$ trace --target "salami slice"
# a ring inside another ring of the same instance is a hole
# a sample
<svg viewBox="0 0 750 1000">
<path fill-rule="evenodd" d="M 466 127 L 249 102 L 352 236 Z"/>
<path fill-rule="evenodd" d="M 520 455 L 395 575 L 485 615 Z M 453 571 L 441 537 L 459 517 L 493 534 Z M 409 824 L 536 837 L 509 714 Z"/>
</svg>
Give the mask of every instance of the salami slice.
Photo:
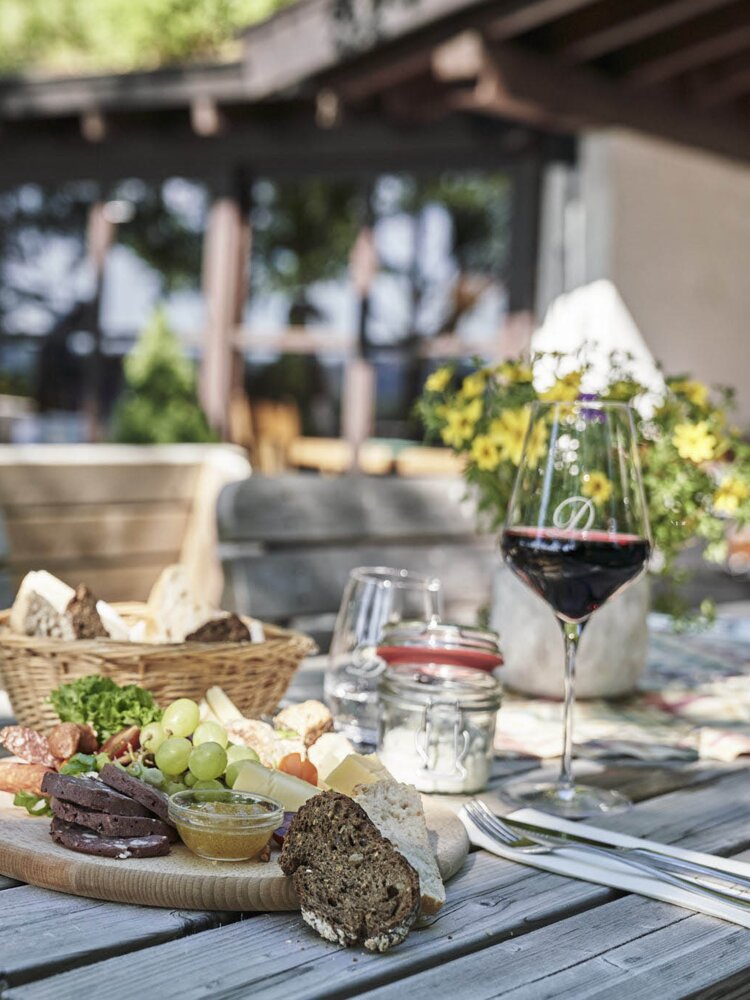
<svg viewBox="0 0 750 1000">
<path fill-rule="evenodd" d="M 29 728 L 14 725 L 0 729 L 0 745 L 4 746 L 10 753 L 31 764 L 38 764 L 53 768 L 57 767 L 57 761 L 50 749 L 48 741 L 44 735 Z"/>
<path fill-rule="evenodd" d="M 42 796 L 42 783 L 46 774 L 53 773 L 42 764 L 21 763 L 14 761 L 0 760 L 0 791 L 14 794 L 23 791 Z"/>
<path fill-rule="evenodd" d="M 42 788 L 45 794 L 100 812 L 124 816 L 151 816 L 149 810 L 132 799 L 112 789 L 96 778 L 77 776 L 70 776 L 48 772 L 43 779 Z"/>
<path fill-rule="evenodd" d="M 173 826 L 168 814 L 168 796 L 164 793 L 143 781 L 129 774 L 120 767 L 107 763 L 100 773 L 101 780 L 117 791 L 132 798 L 157 816 L 165 823 Z"/>
<path fill-rule="evenodd" d="M 170 849 L 169 842 L 166 836 L 152 835 L 131 838 L 102 836 L 77 824 L 68 823 L 54 816 L 50 829 L 50 835 L 56 842 L 69 849 L 81 853 L 118 859 L 154 857 L 168 854 Z"/>
</svg>

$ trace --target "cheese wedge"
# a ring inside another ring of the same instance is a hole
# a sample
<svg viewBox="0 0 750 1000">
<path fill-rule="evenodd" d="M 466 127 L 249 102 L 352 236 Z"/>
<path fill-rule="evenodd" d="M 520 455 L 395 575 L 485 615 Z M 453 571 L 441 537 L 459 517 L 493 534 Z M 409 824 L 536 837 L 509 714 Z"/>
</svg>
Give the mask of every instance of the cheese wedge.
<svg viewBox="0 0 750 1000">
<path fill-rule="evenodd" d="M 324 779 L 327 786 L 336 791 L 352 797 L 357 786 L 372 784 L 384 780 L 393 780 L 392 776 L 376 756 L 355 754 L 350 754 Z"/>
<path fill-rule="evenodd" d="M 256 793 L 270 797 L 282 805 L 285 811 L 292 812 L 298 811 L 304 803 L 318 793 L 319 789 L 307 782 L 286 773 L 265 767 L 259 763 L 247 760 L 239 762 L 238 773 L 232 790 Z"/>
</svg>

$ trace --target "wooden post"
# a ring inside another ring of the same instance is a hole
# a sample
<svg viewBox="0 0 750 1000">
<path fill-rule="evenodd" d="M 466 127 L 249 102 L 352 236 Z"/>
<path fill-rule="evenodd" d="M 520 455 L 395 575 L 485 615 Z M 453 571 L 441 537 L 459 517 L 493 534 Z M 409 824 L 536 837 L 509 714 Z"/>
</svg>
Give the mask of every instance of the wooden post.
<svg viewBox="0 0 750 1000">
<path fill-rule="evenodd" d="M 376 386 L 374 365 L 368 360 L 369 348 L 367 329 L 370 289 L 377 272 L 378 260 L 374 239 L 372 209 L 372 188 L 368 183 L 364 193 L 363 223 L 351 251 L 349 267 L 350 276 L 359 300 L 359 307 L 356 355 L 348 359 L 345 367 L 342 395 L 341 436 L 352 445 L 352 472 L 360 467 L 359 457 L 362 444 L 373 433 L 376 402 Z"/>
<path fill-rule="evenodd" d="M 535 304 L 541 178 L 541 163 L 537 157 L 524 157 L 511 173 L 514 182 L 512 195 L 510 253 L 508 276 L 509 313 L 533 311 Z"/>
<path fill-rule="evenodd" d="M 250 231 L 246 192 L 241 174 L 232 178 L 232 183 L 217 193 L 210 208 L 203 249 L 203 283 L 206 317 L 200 379 L 200 400 L 211 425 L 224 440 L 229 438 L 230 406 L 233 396 L 242 393 L 242 359 L 237 347 L 237 333 L 245 297 L 247 277 L 249 270 Z"/>
<path fill-rule="evenodd" d="M 86 239 L 88 256 L 94 279 L 94 293 L 90 309 L 93 343 L 87 366 L 84 408 L 86 416 L 87 432 L 87 440 L 95 443 L 103 438 L 101 419 L 101 374 L 102 362 L 100 309 L 106 258 L 114 239 L 115 225 L 107 216 L 104 202 L 100 200 L 91 204 L 88 214 Z"/>
</svg>

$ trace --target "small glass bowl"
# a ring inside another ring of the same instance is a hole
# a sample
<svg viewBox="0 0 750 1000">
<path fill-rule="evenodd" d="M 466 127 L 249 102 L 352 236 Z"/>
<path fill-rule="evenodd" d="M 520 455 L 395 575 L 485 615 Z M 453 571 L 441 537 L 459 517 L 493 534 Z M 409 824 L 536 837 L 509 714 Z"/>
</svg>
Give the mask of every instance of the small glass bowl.
<svg viewBox="0 0 750 1000">
<path fill-rule="evenodd" d="M 275 800 L 258 794 L 220 789 L 193 790 L 179 791 L 169 798 L 169 819 L 174 823 L 183 842 L 196 855 L 214 861 L 246 861 L 258 857 L 266 846 L 273 832 L 282 825 L 284 814 L 283 806 Z"/>
</svg>

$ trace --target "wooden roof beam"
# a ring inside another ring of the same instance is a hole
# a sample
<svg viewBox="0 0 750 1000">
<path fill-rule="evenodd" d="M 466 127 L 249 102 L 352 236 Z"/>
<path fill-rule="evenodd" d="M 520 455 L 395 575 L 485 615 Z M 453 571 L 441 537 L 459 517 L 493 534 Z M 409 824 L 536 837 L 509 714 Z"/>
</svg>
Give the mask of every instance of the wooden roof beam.
<svg viewBox="0 0 750 1000">
<path fill-rule="evenodd" d="M 619 0 L 608 0 L 584 11 L 579 15 L 551 27 L 549 35 L 556 54 L 571 62 L 583 62 L 597 59 L 662 32 L 670 30 L 693 18 L 728 5 L 734 0 L 667 0 L 657 3 L 652 0 L 629 0 L 628 4 Z"/>
<path fill-rule="evenodd" d="M 750 46 L 714 67 L 708 67 L 691 75 L 686 81 L 693 105 L 701 109 L 711 109 L 734 101 L 750 93 Z"/>
<path fill-rule="evenodd" d="M 750 132 L 743 121 L 732 116 L 705 115 L 687 110 L 684 106 L 659 94 L 647 95 L 638 94 L 588 68 L 572 68 L 518 47 L 502 46 L 493 49 L 481 44 L 475 44 L 477 82 L 473 91 L 458 93 L 453 100 L 455 106 L 563 130 L 588 125 L 629 127 L 667 139 L 706 149 L 721 154 L 750 161 Z"/>
<path fill-rule="evenodd" d="M 640 44 L 627 49 L 620 55 L 613 57 L 607 67 L 633 87 L 644 87 L 659 84 L 697 68 L 733 54 L 750 45 L 750 3 L 746 0 L 736 0 L 719 10 L 694 19 L 671 31 L 663 32 Z"/>
<path fill-rule="evenodd" d="M 496 41 L 508 40 L 539 28 L 552 22 L 592 6 L 598 0 L 513 0 L 513 2 L 496 3 L 484 17 L 483 24 L 488 36 Z"/>
</svg>

